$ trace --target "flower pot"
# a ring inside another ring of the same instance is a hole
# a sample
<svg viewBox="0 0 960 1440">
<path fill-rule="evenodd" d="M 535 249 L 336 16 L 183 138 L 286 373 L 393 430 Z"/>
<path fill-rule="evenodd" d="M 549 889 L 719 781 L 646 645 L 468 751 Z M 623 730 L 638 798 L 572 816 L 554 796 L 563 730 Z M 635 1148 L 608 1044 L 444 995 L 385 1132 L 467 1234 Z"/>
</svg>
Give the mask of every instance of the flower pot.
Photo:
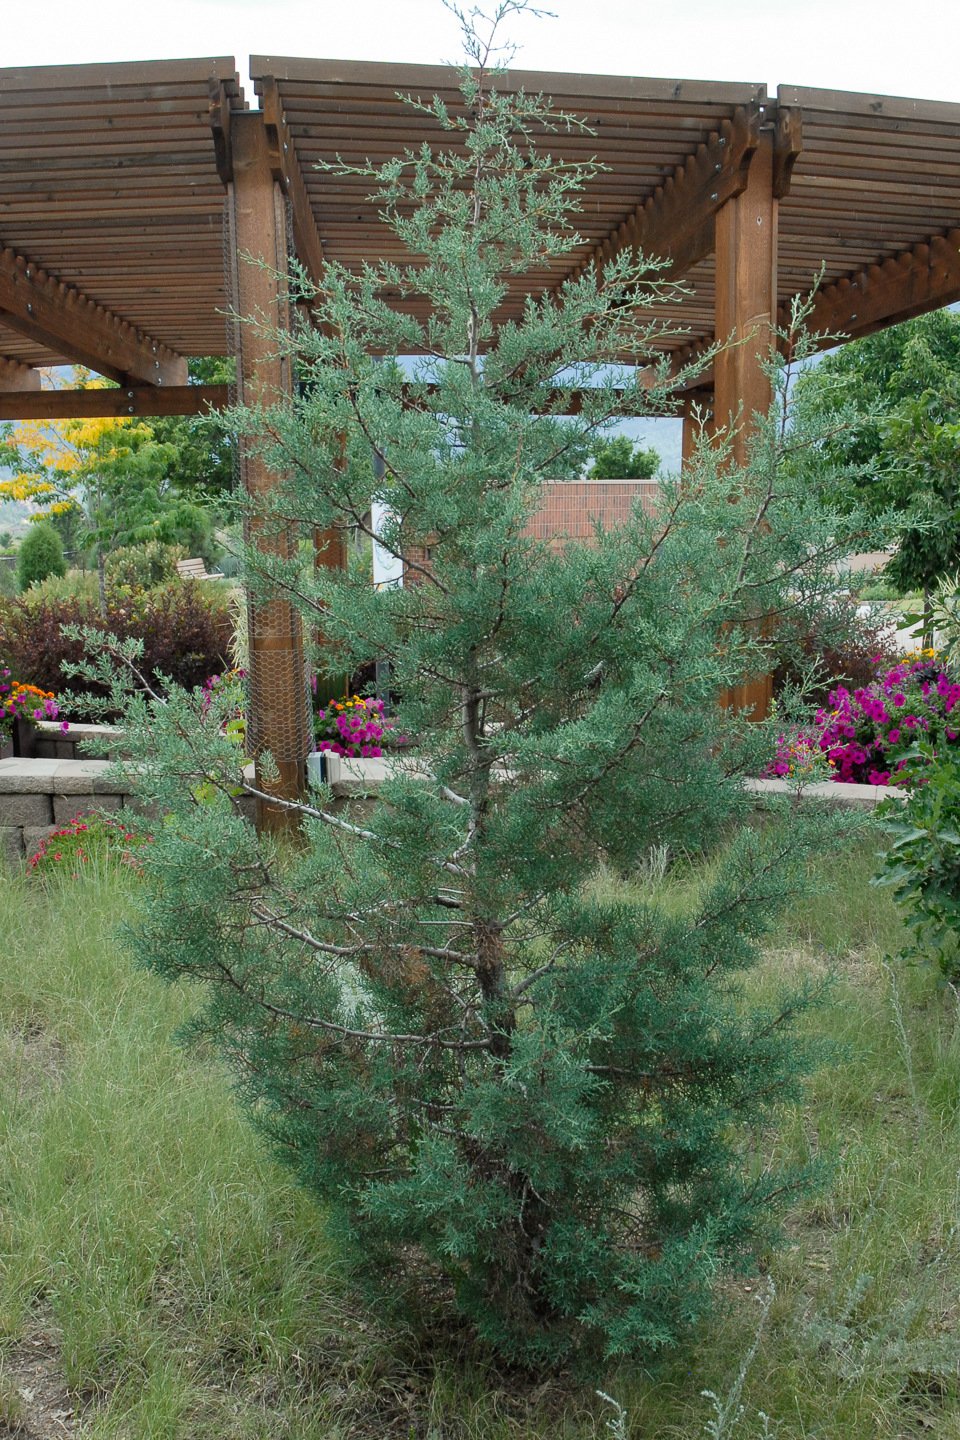
<svg viewBox="0 0 960 1440">
<path fill-rule="evenodd" d="M 14 756 L 21 758 L 35 758 L 37 747 L 37 730 L 32 720 L 22 715 L 17 715 L 13 721 L 12 742 L 12 752 Z"/>
</svg>

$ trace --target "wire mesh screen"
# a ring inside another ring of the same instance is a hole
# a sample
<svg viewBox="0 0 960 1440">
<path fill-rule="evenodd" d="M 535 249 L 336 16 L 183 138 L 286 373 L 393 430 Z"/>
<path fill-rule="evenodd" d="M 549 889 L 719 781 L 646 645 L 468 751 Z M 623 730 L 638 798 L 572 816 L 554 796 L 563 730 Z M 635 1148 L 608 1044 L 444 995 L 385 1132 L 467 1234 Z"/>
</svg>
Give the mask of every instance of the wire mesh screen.
<svg viewBox="0 0 960 1440">
<path fill-rule="evenodd" d="M 249 653 L 248 696 L 248 739 L 255 757 L 268 750 L 281 767 L 301 766 L 311 746 L 312 730 L 301 618 L 288 600 L 280 597 L 267 600 L 254 597 L 247 588 L 247 616 Z M 243 266 L 256 267 L 239 255 L 235 190 L 231 185 L 226 201 L 225 268 L 233 303 L 227 321 L 227 340 L 237 364 L 237 400 L 249 400 L 243 383 L 255 374 L 258 357 L 250 352 L 250 316 L 255 307 L 243 304 L 250 287 Z M 271 555 L 290 560 L 296 553 L 298 538 L 295 526 L 278 524 L 263 517 L 255 505 L 248 507 L 244 522 L 244 539 L 248 546 L 265 557 L 265 570 Z M 246 442 L 238 446 L 239 481 L 246 496 L 254 501 L 265 500 L 283 478 L 270 471 Z M 281 272 L 290 250 L 291 220 L 278 186 L 273 184 L 273 222 L 277 253 L 275 269 Z M 289 361 L 280 363 L 276 388 L 288 395 L 292 392 Z M 276 321 L 283 327 L 289 322 L 286 288 L 281 284 Z"/>
</svg>

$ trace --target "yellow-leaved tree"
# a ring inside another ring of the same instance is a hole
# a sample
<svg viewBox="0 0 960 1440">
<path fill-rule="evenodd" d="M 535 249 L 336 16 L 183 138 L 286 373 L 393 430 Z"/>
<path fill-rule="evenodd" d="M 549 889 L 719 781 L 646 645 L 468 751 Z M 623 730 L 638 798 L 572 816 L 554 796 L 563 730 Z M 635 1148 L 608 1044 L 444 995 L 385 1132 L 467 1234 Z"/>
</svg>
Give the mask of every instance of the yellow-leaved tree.
<svg viewBox="0 0 960 1440">
<path fill-rule="evenodd" d="M 158 441 L 151 426 L 141 419 L 116 417 L 21 422 L 5 427 L 2 440 L 13 477 L 0 481 L 0 498 L 27 501 L 33 508 L 32 520 L 74 513 L 80 521 L 80 543 L 96 555 L 101 613 L 106 611 L 105 558 L 115 547 L 156 539 L 172 544 L 204 534 L 210 527 L 200 507 L 180 497 L 175 487 L 176 447 Z M 110 383 L 78 368 L 71 379 L 72 389 L 106 388 Z"/>
</svg>

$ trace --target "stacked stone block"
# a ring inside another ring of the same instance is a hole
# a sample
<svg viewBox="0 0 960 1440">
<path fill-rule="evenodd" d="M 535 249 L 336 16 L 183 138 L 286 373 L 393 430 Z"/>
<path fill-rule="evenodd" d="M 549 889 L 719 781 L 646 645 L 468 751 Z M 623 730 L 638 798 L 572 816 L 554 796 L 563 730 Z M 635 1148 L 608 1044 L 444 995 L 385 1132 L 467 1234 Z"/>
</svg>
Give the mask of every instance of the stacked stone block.
<svg viewBox="0 0 960 1440">
<path fill-rule="evenodd" d="M 46 757 L 29 759 L 15 758 L 0 760 L 0 857 L 13 864 L 34 853 L 51 831 L 81 813 L 96 809 L 114 812 L 133 802 L 121 782 L 107 775 L 109 763 L 103 760 L 67 760 Z"/>
<path fill-rule="evenodd" d="M 63 732 L 57 722 L 41 722 L 35 725 L 31 747 L 32 757 L 45 759 L 76 760 L 91 758 L 108 760 L 113 758 L 112 747 L 120 732 L 114 727 L 102 725 L 71 723 L 67 731 Z"/>
</svg>

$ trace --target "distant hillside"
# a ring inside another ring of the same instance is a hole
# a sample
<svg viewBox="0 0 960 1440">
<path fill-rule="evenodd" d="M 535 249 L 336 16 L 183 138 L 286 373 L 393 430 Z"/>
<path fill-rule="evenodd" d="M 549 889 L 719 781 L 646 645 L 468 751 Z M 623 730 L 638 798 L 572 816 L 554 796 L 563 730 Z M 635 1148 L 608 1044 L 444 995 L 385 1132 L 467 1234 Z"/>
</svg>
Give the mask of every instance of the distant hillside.
<svg viewBox="0 0 960 1440">
<path fill-rule="evenodd" d="M 0 530 L 9 530 L 15 535 L 24 533 L 27 529 L 30 510 L 28 505 L 21 501 L 8 500 L 0 502 Z"/>
</svg>

